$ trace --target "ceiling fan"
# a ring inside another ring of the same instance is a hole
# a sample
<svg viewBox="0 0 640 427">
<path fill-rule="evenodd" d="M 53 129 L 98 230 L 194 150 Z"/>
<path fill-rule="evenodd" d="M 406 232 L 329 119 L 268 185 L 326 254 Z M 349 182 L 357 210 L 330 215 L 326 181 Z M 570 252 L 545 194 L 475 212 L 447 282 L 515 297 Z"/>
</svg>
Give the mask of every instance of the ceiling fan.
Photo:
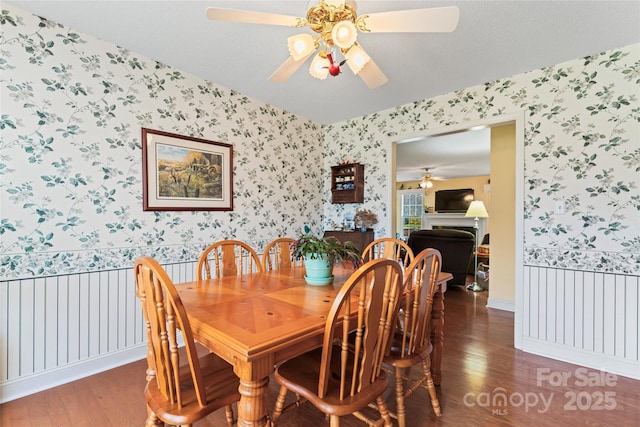
<svg viewBox="0 0 640 427">
<path fill-rule="evenodd" d="M 422 177 L 420 182 L 420 186 L 423 188 L 431 188 L 433 185 L 432 179 L 433 177 L 429 172 L 429 168 L 425 168 L 425 172 Z"/>
<path fill-rule="evenodd" d="M 273 82 L 286 82 L 312 54 L 317 51 L 309 69 L 310 74 L 315 78 L 324 79 L 329 75 L 336 76 L 341 73 L 341 67 L 346 63 L 354 74 L 358 74 L 369 88 L 375 88 L 387 82 L 387 78 L 358 42 L 357 37 L 359 32 L 453 32 L 458 24 L 459 10 L 457 6 L 393 11 L 357 15 L 355 0 L 310 0 L 305 18 L 262 12 L 211 7 L 207 8 L 207 16 L 209 20 L 300 27 L 308 27 L 318 35 L 303 33 L 287 38 L 290 56 L 268 79 Z M 342 55 L 343 59 L 338 59 L 338 54 Z"/>
<path fill-rule="evenodd" d="M 436 180 L 440 181 L 444 181 L 448 180 L 446 178 L 438 177 L 434 177 L 430 172 L 430 168 L 424 168 L 424 173 L 420 181 L 420 185 L 421 187 L 426 189 L 430 188 L 434 185 L 432 181 Z"/>
</svg>

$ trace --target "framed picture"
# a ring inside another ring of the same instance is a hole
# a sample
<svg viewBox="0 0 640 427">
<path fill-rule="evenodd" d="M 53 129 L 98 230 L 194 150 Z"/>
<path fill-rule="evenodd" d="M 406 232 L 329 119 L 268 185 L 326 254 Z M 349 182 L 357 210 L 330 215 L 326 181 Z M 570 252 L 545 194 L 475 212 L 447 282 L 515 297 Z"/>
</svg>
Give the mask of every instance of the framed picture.
<svg viewBox="0 0 640 427">
<path fill-rule="evenodd" d="M 143 211 L 200 211 L 215 210 L 226 211 L 233 210 L 233 186 L 232 165 L 233 145 L 160 131 L 142 128 L 143 192 Z"/>
</svg>

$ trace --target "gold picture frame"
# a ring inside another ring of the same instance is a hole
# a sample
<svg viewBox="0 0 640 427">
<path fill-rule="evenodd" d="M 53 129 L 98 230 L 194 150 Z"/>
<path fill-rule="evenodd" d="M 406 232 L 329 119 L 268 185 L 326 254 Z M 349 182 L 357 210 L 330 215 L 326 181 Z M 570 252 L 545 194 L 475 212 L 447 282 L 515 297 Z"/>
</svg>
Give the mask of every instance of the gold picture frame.
<svg viewBox="0 0 640 427">
<path fill-rule="evenodd" d="M 146 128 L 142 128 L 143 196 L 143 211 L 233 211 L 233 145 Z"/>
</svg>

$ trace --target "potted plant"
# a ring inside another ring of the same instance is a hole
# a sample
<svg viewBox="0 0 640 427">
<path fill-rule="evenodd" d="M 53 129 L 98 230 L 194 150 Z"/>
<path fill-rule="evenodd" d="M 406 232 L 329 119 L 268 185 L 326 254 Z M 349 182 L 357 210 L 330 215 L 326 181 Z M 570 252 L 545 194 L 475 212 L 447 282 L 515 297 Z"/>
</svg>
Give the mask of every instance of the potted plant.
<svg viewBox="0 0 640 427">
<path fill-rule="evenodd" d="M 377 214 L 371 210 L 367 209 L 360 209 L 355 212 L 354 219 L 354 224 L 360 224 L 361 231 L 365 231 L 371 227 L 378 222 Z"/>
<path fill-rule="evenodd" d="M 306 233 L 298 238 L 292 245 L 292 257 L 298 259 L 303 258 L 306 272 L 305 278 L 308 284 L 315 285 L 325 285 L 331 283 L 333 279 L 333 267 L 338 260 L 344 264 L 349 260 L 356 268 L 363 262 L 360 254 L 353 242 L 349 241 L 342 242 L 333 236 L 323 237 L 319 237 Z"/>
</svg>

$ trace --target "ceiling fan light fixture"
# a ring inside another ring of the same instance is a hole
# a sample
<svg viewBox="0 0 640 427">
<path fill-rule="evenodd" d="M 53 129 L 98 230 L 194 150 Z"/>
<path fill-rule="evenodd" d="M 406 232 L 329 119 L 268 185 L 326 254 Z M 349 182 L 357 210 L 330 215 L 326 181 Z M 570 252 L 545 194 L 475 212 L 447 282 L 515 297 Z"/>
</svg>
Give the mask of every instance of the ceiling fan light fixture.
<svg viewBox="0 0 640 427">
<path fill-rule="evenodd" d="M 421 188 L 427 189 L 433 187 L 432 176 L 428 171 L 426 168 L 425 173 L 422 177 L 420 184 Z"/>
<path fill-rule="evenodd" d="M 316 48 L 314 38 L 309 34 L 300 34 L 289 37 L 287 40 L 288 42 L 288 48 L 291 56 L 297 61 L 307 56 Z"/>
<path fill-rule="evenodd" d="M 335 45 L 343 49 L 347 49 L 353 46 L 356 41 L 357 37 L 357 30 L 353 22 L 347 20 L 343 20 L 335 24 L 332 29 L 331 34 L 332 39 Z"/>
<path fill-rule="evenodd" d="M 370 61 L 370 57 L 359 44 L 355 43 L 345 54 L 345 58 L 347 59 L 347 63 L 354 74 L 358 74 L 366 64 Z"/>
<path fill-rule="evenodd" d="M 326 79 L 328 75 L 329 71 L 330 61 L 327 59 L 325 51 L 320 51 L 314 58 L 309 68 L 310 74 L 315 78 L 322 80 Z"/>
<path fill-rule="evenodd" d="M 424 188 L 428 188 L 426 189 L 433 187 L 433 183 L 429 180 L 426 180 L 423 178 L 420 184 L 421 187 Z"/>
<path fill-rule="evenodd" d="M 370 56 L 365 53 L 356 40 L 359 32 L 450 32 L 455 30 L 459 19 L 459 10 L 457 6 L 407 10 L 399 10 L 373 13 L 359 16 L 355 0 L 308 0 L 306 18 L 263 12 L 211 7 L 207 8 L 207 17 L 211 20 L 226 22 L 237 22 L 295 27 L 307 27 L 319 36 L 301 35 L 288 38 L 288 49 L 291 55 L 268 79 L 273 82 L 285 82 L 322 44 L 328 51 L 338 47 L 346 59 L 341 61 L 322 51 L 315 57 L 309 72 L 314 78 L 325 79 L 329 73 L 333 76 L 341 75 L 341 68 L 347 60 L 352 71 L 371 89 L 376 88 L 386 83 L 388 79 Z"/>
</svg>

